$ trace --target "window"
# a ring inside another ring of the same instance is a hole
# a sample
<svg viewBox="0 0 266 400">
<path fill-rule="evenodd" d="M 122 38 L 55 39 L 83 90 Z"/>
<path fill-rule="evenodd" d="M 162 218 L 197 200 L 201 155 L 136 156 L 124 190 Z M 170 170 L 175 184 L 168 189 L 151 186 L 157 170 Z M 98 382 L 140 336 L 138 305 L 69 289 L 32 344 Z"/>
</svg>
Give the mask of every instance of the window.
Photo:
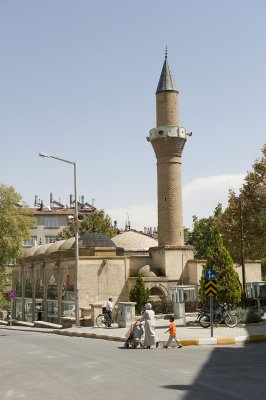
<svg viewBox="0 0 266 400">
<path fill-rule="evenodd" d="M 56 236 L 52 235 L 47 235 L 49 236 L 45 236 L 45 244 L 54 243 L 56 240 Z"/>
<path fill-rule="evenodd" d="M 31 247 L 37 245 L 37 236 L 31 236 L 31 239 L 25 240 L 24 242 L 24 246 L 29 247 Z"/>
<path fill-rule="evenodd" d="M 48 228 L 59 228 L 59 221 L 58 217 L 46 217 L 45 220 L 45 227 Z"/>
</svg>

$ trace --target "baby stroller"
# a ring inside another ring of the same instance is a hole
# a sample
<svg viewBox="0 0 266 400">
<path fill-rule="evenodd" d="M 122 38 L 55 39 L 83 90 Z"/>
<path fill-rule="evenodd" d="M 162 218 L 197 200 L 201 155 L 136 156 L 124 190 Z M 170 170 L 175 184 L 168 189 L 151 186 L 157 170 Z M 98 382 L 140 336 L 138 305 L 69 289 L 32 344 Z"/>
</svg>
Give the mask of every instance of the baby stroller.
<svg viewBox="0 0 266 400">
<path fill-rule="evenodd" d="M 139 344 L 141 348 L 142 347 L 144 346 L 142 339 L 144 332 L 143 324 L 135 322 L 133 323 L 132 323 L 128 331 L 125 336 L 126 336 L 126 340 L 124 346 L 124 347 L 129 348 L 131 344 L 131 347 L 136 349 Z"/>
</svg>

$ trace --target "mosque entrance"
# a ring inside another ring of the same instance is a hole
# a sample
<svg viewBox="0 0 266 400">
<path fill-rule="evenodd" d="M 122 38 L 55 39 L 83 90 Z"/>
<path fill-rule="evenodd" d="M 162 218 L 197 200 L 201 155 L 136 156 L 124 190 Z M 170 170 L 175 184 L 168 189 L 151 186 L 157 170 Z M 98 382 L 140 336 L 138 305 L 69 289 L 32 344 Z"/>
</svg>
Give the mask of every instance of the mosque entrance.
<svg viewBox="0 0 266 400">
<path fill-rule="evenodd" d="M 152 287 L 150 290 L 150 295 L 149 300 L 154 302 L 159 301 L 166 300 L 167 298 L 166 294 L 165 293 L 160 287 Z"/>
</svg>

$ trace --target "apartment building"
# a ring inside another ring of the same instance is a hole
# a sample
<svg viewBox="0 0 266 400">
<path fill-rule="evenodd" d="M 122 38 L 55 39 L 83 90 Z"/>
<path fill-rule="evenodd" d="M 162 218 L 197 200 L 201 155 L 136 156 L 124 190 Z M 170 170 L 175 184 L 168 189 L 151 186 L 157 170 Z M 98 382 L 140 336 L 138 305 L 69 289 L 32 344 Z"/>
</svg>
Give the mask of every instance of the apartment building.
<svg viewBox="0 0 266 400">
<path fill-rule="evenodd" d="M 45 207 L 42 201 L 37 201 L 37 196 L 35 196 L 35 207 L 29 207 L 36 221 L 30 230 L 30 239 L 24 241 L 24 247 L 30 247 L 42 244 L 47 244 L 55 242 L 57 236 L 69 223 L 73 217 L 75 212 L 75 205 L 71 195 L 70 196 L 70 206 L 61 204 L 60 202 L 53 200 L 52 193 L 50 195 L 50 207 Z M 96 211 L 95 207 L 88 203 L 84 202 L 84 196 L 81 196 L 81 202 L 78 202 L 78 213 L 85 216 Z"/>
</svg>

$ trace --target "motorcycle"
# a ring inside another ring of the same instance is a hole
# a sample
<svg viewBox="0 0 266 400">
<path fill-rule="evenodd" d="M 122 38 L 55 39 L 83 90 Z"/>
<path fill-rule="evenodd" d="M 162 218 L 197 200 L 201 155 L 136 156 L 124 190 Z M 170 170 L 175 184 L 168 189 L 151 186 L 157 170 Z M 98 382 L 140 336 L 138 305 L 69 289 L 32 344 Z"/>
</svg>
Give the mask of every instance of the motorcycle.
<svg viewBox="0 0 266 400">
<path fill-rule="evenodd" d="M 213 322 L 215 326 L 217 326 L 223 322 L 229 327 L 235 327 L 237 324 L 237 318 L 233 313 L 229 311 L 228 306 L 226 303 L 221 303 L 218 308 L 213 311 Z M 197 309 L 198 313 L 197 320 L 199 322 L 200 326 L 204 328 L 208 328 L 210 325 L 210 312 L 209 310 Z"/>
</svg>

